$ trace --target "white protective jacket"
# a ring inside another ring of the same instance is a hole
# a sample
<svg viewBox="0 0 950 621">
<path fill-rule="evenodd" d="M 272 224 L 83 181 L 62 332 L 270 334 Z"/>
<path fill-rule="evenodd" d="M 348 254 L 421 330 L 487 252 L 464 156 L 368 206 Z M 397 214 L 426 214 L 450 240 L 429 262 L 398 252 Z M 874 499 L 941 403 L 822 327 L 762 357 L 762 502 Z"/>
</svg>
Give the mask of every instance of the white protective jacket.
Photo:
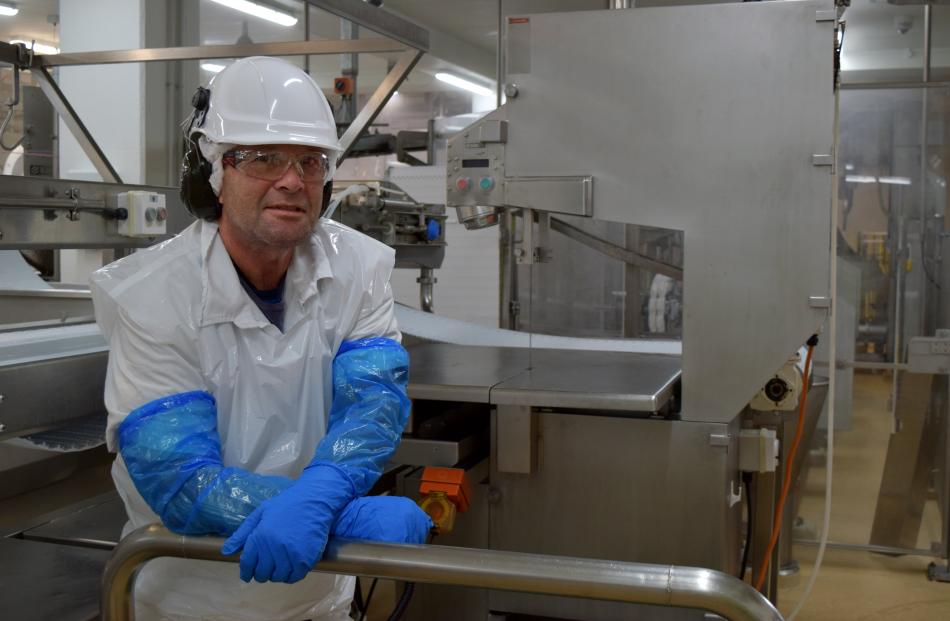
<svg viewBox="0 0 950 621">
<path fill-rule="evenodd" d="M 311 460 L 318 443 L 325 433 L 332 394 L 331 363 L 342 342 L 377 335 L 399 340 L 389 280 L 394 261 L 394 250 L 337 222 L 321 219 L 310 239 L 297 247 L 285 281 L 284 334 L 269 322 L 244 291 L 215 224 L 199 220 L 175 238 L 112 263 L 93 274 L 91 282 L 97 321 L 111 349 L 104 396 L 108 415 L 107 443 L 116 452 L 116 429 L 131 410 L 163 396 L 201 389 L 215 396 L 224 465 L 269 475 L 296 477 Z M 136 580 L 136 620 L 290 621 L 347 619 L 354 578 L 313 573 L 297 584 L 240 582 L 237 564 L 164 558 L 146 563 Z M 124 533 L 159 520 L 136 490 L 119 455 L 111 471 L 130 518 Z"/>
</svg>

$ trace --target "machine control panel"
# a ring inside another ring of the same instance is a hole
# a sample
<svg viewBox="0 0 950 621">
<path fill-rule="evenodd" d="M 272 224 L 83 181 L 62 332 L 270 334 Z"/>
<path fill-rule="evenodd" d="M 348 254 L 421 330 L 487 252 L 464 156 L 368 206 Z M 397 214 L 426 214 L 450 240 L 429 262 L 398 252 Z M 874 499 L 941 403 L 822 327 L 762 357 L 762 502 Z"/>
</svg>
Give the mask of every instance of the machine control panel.
<svg viewBox="0 0 950 621">
<path fill-rule="evenodd" d="M 499 207 L 505 205 L 504 190 L 504 163 L 505 143 L 507 139 L 507 121 L 496 119 L 486 118 L 471 126 L 449 141 L 447 169 L 447 204 L 454 207 L 467 206 L 492 206 Z"/>
<path fill-rule="evenodd" d="M 156 192 L 140 191 L 130 191 L 117 194 L 117 207 L 127 209 L 128 217 L 124 220 L 118 220 L 118 233 L 130 237 L 152 237 L 166 234 L 166 224 L 168 216 L 164 195 Z"/>
</svg>

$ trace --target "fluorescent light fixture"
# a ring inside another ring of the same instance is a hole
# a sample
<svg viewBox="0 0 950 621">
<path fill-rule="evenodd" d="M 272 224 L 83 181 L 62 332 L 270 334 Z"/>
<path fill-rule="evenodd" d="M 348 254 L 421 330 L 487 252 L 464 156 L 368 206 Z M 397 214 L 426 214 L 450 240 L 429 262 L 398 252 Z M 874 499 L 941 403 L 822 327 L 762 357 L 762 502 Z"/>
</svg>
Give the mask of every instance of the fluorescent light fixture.
<svg viewBox="0 0 950 621">
<path fill-rule="evenodd" d="M 225 65 L 214 63 L 209 62 L 201 63 L 201 68 L 212 73 L 217 73 L 221 71 L 225 68 Z"/>
<path fill-rule="evenodd" d="M 494 91 L 488 88 L 448 73 L 440 72 L 435 74 L 436 79 L 461 89 L 483 96 L 495 96 Z"/>
<path fill-rule="evenodd" d="M 6 3 L 0 3 L 0 16 L 14 16 L 18 14 L 19 10 L 16 6 Z"/>
<path fill-rule="evenodd" d="M 265 5 L 245 0 L 212 0 L 213 2 L 280 25 L 289 27 L 295 25 L 298 21 L 296 18 L 289 14 L 275 9 Z"/>
<path fill-rule="evenodd" d="M 911 185 L 911 179 L 906 177 L 883 176 L 879 177 L 862 175 L 847 175 L 844 180 L 849 183 L 875 183 L 907 186 Z"/>
<path fill-rule="evenodd" d="M 29 50 L 31 46 L 35 53 L 46 55 L 60 54 L 60 49 L 52 45 L 20 39 L 13 39 L 8 42 L 11 44 L 24 44 Z"/>
</svg>

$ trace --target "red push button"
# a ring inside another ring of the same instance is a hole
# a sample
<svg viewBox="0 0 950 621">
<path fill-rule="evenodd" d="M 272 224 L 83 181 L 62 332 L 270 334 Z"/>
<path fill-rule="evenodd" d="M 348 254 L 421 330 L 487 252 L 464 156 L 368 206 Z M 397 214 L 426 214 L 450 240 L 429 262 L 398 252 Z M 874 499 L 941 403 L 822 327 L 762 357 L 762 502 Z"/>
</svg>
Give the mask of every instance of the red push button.
<svg viewBox="0 0 950 621">
<path fill-rule="evenodd" d="M 458 190 L 464 191 L 469 189 L 471 185 L 471 180 L 467 177 L 461 177 L 457 179 L 456 184 Z"/>
</svg>

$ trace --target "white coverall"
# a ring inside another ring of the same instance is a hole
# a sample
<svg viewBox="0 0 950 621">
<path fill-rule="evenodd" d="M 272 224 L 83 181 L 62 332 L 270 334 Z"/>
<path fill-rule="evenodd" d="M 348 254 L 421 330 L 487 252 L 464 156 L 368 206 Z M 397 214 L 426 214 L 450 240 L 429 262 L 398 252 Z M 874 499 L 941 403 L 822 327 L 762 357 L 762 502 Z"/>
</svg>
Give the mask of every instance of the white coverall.
<svg viewBox="0 0 950 621">
<path fill-rule="evenodd" d="M 332 393 L 331 364 L 341 342 L 375 336 L 399 340 L 389 281 L 394 262 L 394 250 L 337 222 L 321 219 L 310 238 L 297 247 L 286 277 L 284 293 L 284 334 L 269 322 L 245 292 L 215 224 L 199 220 L 175 238 L 112 263 L 93 274 L 91 284 L 98 323 L 111 349 L 104 396 L 108 415 L 107 443 L 110 451 L 117 451 L 116 429 L 131 410 L 163 396 L 201 389 L 215 396 L 224 465 L 269 475 L 296 477 L 311 460 L 318 442 L 325 434 Z M 147 562 L 135 581 L 136 620 L 290 621 L 347 619 L 354 578 L 312 573 L 296 584 L 240 582 L 237 564 L 165 558 Z M 159 520 L 136 490 L 119 455 L 111 472 L 130 519 L 124 532 Z"/>
</svg>

